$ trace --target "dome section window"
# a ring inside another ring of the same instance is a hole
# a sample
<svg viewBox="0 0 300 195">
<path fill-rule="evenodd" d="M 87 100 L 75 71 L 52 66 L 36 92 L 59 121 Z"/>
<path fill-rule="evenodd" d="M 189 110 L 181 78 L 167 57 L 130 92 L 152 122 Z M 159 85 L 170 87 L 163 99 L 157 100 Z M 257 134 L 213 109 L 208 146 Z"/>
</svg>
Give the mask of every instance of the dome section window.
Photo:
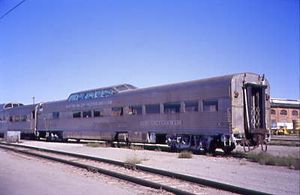
<svg viewBox="0 0 300 195">
<path fill-rule="evenodd" d="M 6 104 L 4 107 L 5 109 L 12 108 L 14 106 L 10 103 Z"/>
<path fill-rule="evenodd" d="M 93 91 L 94 92 L 89 92 L 85 94 L 85 98 L 86 100 L 90 99 L 94 99 L 95 97 L 95 92 Z"/>
<path fill-rule="evenodd" d="M 115 90 L 111 89 L 103 89 L 101 90 L 97 90 L 95 93 L 95 98 L 102 98 L 111 96 L 115 94 L 116 93 L 117 93 Z"/>
<path fill-rule="evenodd" d="M 70 96 L 68 100 L 71 101 L 77 101 L 78 99 L 78 94 L 74 94 L 70 95 Z"/>
<path fill-rule="evenodd" d="M 111 96 L 117 93 L 118 92 L 114 89 L 110 88 L 105 88 L 107 89 L 102 89 L 90 91 L 84 92 L 80 92 L 72 94 L 69 96 L 68 101 L 73 101 L 88 100 L 98 98 L 103 98 Z"/>
</svg>

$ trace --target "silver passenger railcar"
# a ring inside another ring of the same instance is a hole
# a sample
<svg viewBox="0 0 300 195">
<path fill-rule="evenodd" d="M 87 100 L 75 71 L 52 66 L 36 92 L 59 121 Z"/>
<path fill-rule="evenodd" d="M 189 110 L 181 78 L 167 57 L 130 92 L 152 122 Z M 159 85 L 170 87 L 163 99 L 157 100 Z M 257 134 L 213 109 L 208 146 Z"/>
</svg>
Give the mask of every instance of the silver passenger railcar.
<svg viewBox="0 0 300 195">
<path fill-rule="evenodd" d="M 35 124 L 34 115 L 34 105 L 28 105 L 24 106 L 23 104 L 19 103 L 9 103 L 5 104 L 0 104 L 0 136 L 3 136 L 6 131 L 21 131 L 23 137 L 31 137 L 31 139 L 34 135 L 33 133 Z"/>
<path fill-rule="evenodd" d="M 58 140 L 71 138 L 76 139 L 96 139 L 110 141 L 138 142 L 147 143 L 168 143 L 172 149 L 190 149 L 196 151 L 208 151 L 213 152 L 216 148 L 220 148 L 227 152 L 233 151 L 238 141 L 242 142 L 244 146 L 256 146 L 265 144 L 265 138 L 269 132 L 270 122 L 270 87 L 268 81 L 262 76 L 251 73 L 243 73 L 212 78 L 147 88 L 139 89 L 131 85 L 126 84 L 92 90 L 83 91 L 71 94 L 67 100 L 37 104 L 28 107 L 28 113 L 31 117 L 31 129 L 36 136 L 52 140 Z M 7 120 L 7 117 L 15 117 L 16 112 L 6 112 L 4 119 L 8 124 L 17 123 L 13 120 Z M 16 129 L 21 128 L 15 125 Z"/>
</svg>

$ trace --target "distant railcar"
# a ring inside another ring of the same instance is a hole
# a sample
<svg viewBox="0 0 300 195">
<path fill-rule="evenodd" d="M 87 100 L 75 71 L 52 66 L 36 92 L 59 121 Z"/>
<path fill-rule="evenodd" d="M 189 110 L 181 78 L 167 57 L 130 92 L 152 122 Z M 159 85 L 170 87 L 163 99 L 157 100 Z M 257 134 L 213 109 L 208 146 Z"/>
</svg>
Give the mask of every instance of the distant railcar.
<svg viewBox="0 0 300 195">
<path fill-rule="evenodd" d="M 238 141 L 242 141 L 244 146 L 264 144 L 270 128 L 270 87 L 268 81 L 262 76 L 252 73 L 237 74 L 179 83 L 154 87 L 139 89 L 131 85 L 127 84 L 72 93 L 67 100 L 43 103 L 0 110 L 1 128 L 2 132 L 7 130 L 18 129 L 33 133 L 37 136 L 52 140 L 56 139 L 60 140 L 69 138 L 78 139 L 96 139 L 110 141 L 117 141 L 149 143 L 166 143 L 173 149 L 188 149 L 196 151 L 202 150 L 214 152 L 216 148 L 220 148 L 227 152 L 233 151 Z"/>
<path fill-rule="evenodd" d="M 33 134 L 34 130 L 35 122 L 33 112 L 34 114 L 34 105 L 28 105 L 24 106 L 23 104 L 19 103 L 6 103 L 8 104 L 4 104 L 0 105 L 0 136 L 3 136 L 6 131 L 13 131 L 17 130 L 22 132 L 22 136 L 31 137 L 31 138 L 35 135 Z"/>
</svg>

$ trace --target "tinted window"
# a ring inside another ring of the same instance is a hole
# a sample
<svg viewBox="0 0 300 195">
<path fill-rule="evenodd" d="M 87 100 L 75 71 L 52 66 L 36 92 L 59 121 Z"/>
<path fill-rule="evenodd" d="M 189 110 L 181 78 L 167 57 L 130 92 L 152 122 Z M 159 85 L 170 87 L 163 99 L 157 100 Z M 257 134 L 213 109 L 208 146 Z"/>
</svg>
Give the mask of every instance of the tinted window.
<svg viewBox="0 0 300 195">
<path fill-rule="evenodd" d="M 148 105 L 144 106 L 146 107 L 146 113 L 149 114 L 156 113 L 160 113 L 160 105 L 158 104 L 150 104 L 152 105 Z"/>
<path fill-rule="evenodd" d="M 141 115 L 142 113 L 142 106 L 138 105 L 139 106 L 129 106 L 128 114 L 131 115 Z"/>
<path fill-rule="evenodd" d="M 108 88 L 110 89 L 106 89 L 98 90 L 95 92 L 95 98 L 99 98 L 108 97 L 116 93 L 116 91 L 112 89 Z"/>
<path fill-rule="evenodd" d="M 94 110 L 94 117 L 103 117 L 103 111 L 98 110 Z"/>
<path fill-rule="evenodd" d="M 207 111 L 211 112 L 218 111 L 218 101 L 216 100 L 204 100 L 203 103 L 203 111 Z"/>
<path fill-rule="evenodd" d="M 80 118 L 81 116 L 81 112 L 79 111 L 77 112 L 73 112 L 73 118 Z"/>
<path fill-rule="evenodd" d="M 27 120 L 27 116 L 26 115 L 22 115 L 24 116 L 21 116 L 21 121 L 26 121 Z"/>
<path fill-rule="evenodd" d="M 78 99 L 78 94 L 73 94 L 69 97 L 69 101 L 77 101 Z"/>
<path fill-rule="evenodd" d="M 298 111 L 294 110 L 292 112 L 293 117 L 294 116 L 298 116 Z"/>
<path fill-rule="evenodd" d="M 12 104 L 10 103 L 8 104 L 7 105 L 6 103 L 5 108 L 11 108 L 12 106 Z"/>
<path fill-rule="evenodd" d="M 179 113 L 180 111 L 180 107 L 181 107 L 180 103 L 165 103 L 164 106 L 164 113 Z"/>
<path fill-rule="evenodd" d="M 53 119 L 58 119 L 59 117 L 59 112 L 53 112 L 52 115 Z"/>
<path fill-rule="evenodd" d="M 85 94 L 85 99 L 93 99 L 95 95 L 95 92 L 89 92 Z"/>
<path fill-rule="evenodd" d="M 122 116 L 123 114 L 123 108 L 121 107 L 113 107 L 112 110 L 111 115 L 114 116 Z"/>
<path fill-rule="evenodd" d="M 92 112 L 90 111 L 84 111 L 83 114 L 83 118 L 88 118 L 92 117 Z"/>
<path fill-rule="evenodd" d="M 198 111 L 198 101 L 186 101 L 185 104 L 185 111 L 188 112 Z"/>
<path fill-rule="evenodd" d="M 20 116 L 17 115 L 13 117 L 13 119 L 15 122 L 19 122 L 20 120 Z"/>
</svg>

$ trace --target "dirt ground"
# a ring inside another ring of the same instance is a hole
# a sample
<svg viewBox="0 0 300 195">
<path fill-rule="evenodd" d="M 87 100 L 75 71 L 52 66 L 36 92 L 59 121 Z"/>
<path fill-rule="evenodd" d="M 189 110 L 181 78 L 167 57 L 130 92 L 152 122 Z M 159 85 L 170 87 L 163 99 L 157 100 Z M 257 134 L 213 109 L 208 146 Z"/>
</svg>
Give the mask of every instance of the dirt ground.
<svg viewBox="0 0 300 195">
<path fill-rule="evenodd" d="M 159 194 L 160 190 L 155 190 L 130 183 L 106 176 L 96 174 L 80 169 L 58 163 L 23 155 L 0 149 L 0 195 L 33 195 L 37 194 L 42 195 L 64 195 L 68 194 L 77 195 L 81 195 L 85 194 L 90 195 L 109 194 L 113 195 L 118 194 Z"/>
<path fill-rule="evenodd" d="M 231 157 L 216 157 L 204 155 L 195 155 L 190 159 L 182 159 L 178 158 L 178 153 L 172 153 L 156 151 L 141 150 L 123 149 L 121 148 L 89 147 L 84 144 L 75 144 L 53 143 L 30 141 L 23 141 L 25 145 L 37 146 L 46 148 L 59 150 L 83 154 L 116 160 L 123 161 L 129 160 L 135 158 L 142 160 L 141 164 L 145 166 L 149 166 L 176 172 L 227 183 L 243 187 L 261 191 L 273 194 L 300 194 L 300 170 L 293 170 L 286 167 L 278 167 L 274 166 L 260 165 L 257 163 L 250 162 L 245 159 L 239 159 Z M 269 146 L 268 151 L 273 154 L 299 156 L 299 147 Z M 243 148 L 237 148 L 237 150 L 241 150 Z"/>
<path fill-rule="evenodd" d="M 271 154 L 275 156 L 286 156 L 284 157 L 290 156 L 298 158 L 300 158 L 300 147 L 286 146 L 273 145 L 269 145 L 268 148 L 267 153 Z M 238 146 L 235 151 L 239 151 L 243 152 L 243 148 L 239 146 Z M 258 153 L 262 151 L 258 148 L 259 149 L 256 149 L 252 152 Z"/>
</svg>

